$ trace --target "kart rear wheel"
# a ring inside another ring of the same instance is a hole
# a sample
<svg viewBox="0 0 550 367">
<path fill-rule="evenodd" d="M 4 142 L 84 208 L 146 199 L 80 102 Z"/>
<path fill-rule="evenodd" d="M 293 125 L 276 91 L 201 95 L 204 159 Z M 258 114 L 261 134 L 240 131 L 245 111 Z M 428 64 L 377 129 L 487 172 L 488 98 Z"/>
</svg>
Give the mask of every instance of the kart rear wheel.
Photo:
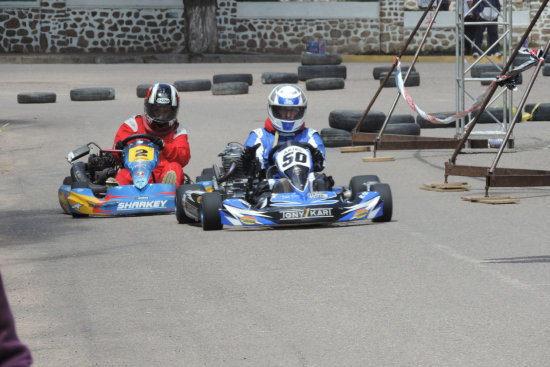
<svg viewBox="0 0 550 367">
<path fill-rule="evenodd" d="M 382 199 L 383 203 L 383 209 L 382 207 L 383 212 L 382 216 L 373 219 L 373 222 L 387 222 L 391 221 L 393 209 L 392 197 L 391 190 L 389 185 L 384 183 L 378 183 L 371 186 L 371 190 L 379 193 Z"/>
<path fill-rule="evenodd" d="M 223 225 L 221 221 L 221 215 L 219 210 L 222 206 L 222 200 L 220 192 L 212 192 L 210 193 L 205 193 L 202 197 L 201 201 L 202 221 L 202 225 L 204 230 L 219 230 L 223 228 Z"/>
<path fill-rule="evenodd" d="M 178 223 L 182 224 L 187 223 L 193 223 L 196 221 L 186 215 L 184 209 L 184 195 L 186 191 L 194 190 L 199 191 L 204 191 L 204 187 L 199 184 L 185 184 L 177 187 L 176 192 L 176 216 Z"/>
<path fill-rule="evenodd" d="M 361 192 L 366 191 L 367 189 L 364 184 L 367 183 L 380 183 L 380 178 L 376 175 L 362 175 L 360 176 L 355 176 L 351 178 L 350 183 L 350 187 L 352 191 L 352 200 L 356 199 L 357 194 Z M 373 190 L 372 187 L 371 185 L 371 190 Z"/>
</svg>

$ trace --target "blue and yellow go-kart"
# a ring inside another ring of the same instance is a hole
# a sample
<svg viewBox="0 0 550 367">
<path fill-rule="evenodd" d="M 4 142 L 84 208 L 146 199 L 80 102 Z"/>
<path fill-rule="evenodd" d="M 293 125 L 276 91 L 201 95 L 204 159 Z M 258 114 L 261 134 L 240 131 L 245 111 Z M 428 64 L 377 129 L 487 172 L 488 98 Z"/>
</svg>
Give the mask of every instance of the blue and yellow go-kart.
<svg viewBox="0 0 550 367">
<path fill-rule="evenodd" d="M 350 181 L 350 185 L 345 187 L 332 187 L 326 185 L 313 170 L 312 153 L 315 148 L 308 144 L 295 142 L 289 142 L 275 146 L 270 152 L 269 159 L 273 169 L 266 174 L 266 178 L 262 180 L 244 175 L 241 168 L 246 165 L 240 157 L 241 150 L 232 142 L 222 155 L 223 170 L 214 165 L 212 171 L 207 171 L 210 175 L 199 177 L 196 184 L 183 185 L 178 188 L 176 195 L 176 216 L 179 223 L 201 223 L 204 230 L 217 230 L 227 226 L 243 226 L 247 227 L 301 225 L 348 222 L 363 220 L 382 222 L 391 220 L 393 208 L 391 191 L 388 184 L 382 183 L 376 175 L 355 176 Z M 226 163 L 228 154 L 233 157 L 233 162 Z"/>
<path fill-rule="evenodd" d="M 159 146 L 154 143 L 158 138 L 147 134 L 133 134 L 120 143 L 121 149 L 103 150 L 94 142 L 69 153 L 67 158 L 71 166 L 71 176 L 66 177 L 58 192 L 60 205 L 66 213 L 76 217 L 99 216 L 115 216 L 145 214 L 170 213 L 175 212 L 175 185 L 150 182 L 154 168 L 158 165 Z M 116 185 L 112 186 L 108 183 L 122 166 L 130 171 L 133 181 L 133 185 Z M 87 163 L 77 160 L 88 155 Z M 98 153 L 91 153 L 93 147 L 98 148 Z"/>
</svg>

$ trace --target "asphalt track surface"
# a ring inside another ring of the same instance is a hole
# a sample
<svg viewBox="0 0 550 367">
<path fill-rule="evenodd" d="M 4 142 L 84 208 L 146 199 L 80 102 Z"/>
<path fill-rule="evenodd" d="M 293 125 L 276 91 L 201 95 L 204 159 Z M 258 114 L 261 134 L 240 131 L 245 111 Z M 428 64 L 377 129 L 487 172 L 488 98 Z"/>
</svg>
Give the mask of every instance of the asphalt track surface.
<svg viewBox="0 0 550 367">
<path fill-rule="evenodd" d="M 21 338 L 31 348 L 37 366 L 535 366 L 545 366 L 550 356 L 550 255 L 548 235 L 550 192 L 548 187 L 492 188 L 490 195 L 509 195 L 520 204 L 488 205 L 461 201 L 461 195 L 483 196 L 485 181 L 480 178 L 451 177 L 452 182 L 469 182 L 471 191 L 440 193 L 418 189 L 424 183 L 443 183 L 444 163 L 451 157 L 451 150 L 380 151 L 377 156 L 394 156 L 395 162 L 365 163 L 360 159 L 373 153 L 341 154 L 338 148 L 328 148 L 326 171 L 342 186 L 356 174 L 375 174 L 392 186 L 394 205 L 393 221 L 386 223 L 368 223 L 345 226 L 205 232 L 198 226 L 179 225 L 173 215 L 120 218 L 76 219 L 62 213 L 56 191 L 69 170 L 67 152 L 91 141 L 110 147 L 117 128 L 128 116 L 142 112 L 142 100 L 136 97 L 136 85 L 158 81 L 211 78 L 215 74 L 253 72 L 254 80 L 248 95 L 214 96 L 209 92 L 183 92 L 179 117 L 188 130 L 193 158 L 185 170 L 193 177 L 219 159 L 217 155 L 229 141 L 244 142 L 250 130 L 263 124 L 266 113 L 266 97 L 273 86 L 260 84 L 260 74 L 267 71 L 296 72 L 297 63 L 275 64 L 242 64 L 2 65 L 0 131 L 0 265 Z M 345 90 L 309 92 L 308 126 L 320 129 L 328 126 L 328 112 L 338 109 L 364 109 L 379 84 L 372 77 L 373 63 L 349 63 Z M 517 153 L 505 153 L 498 167 L 549 169 L 550 122 L 523 122 L 515 128 Z M 454 64 L 417 64 L 422 86 L 410 89 L 417 103 L 430 112 L 454 111 Z M 71 102 L 68 94 L 72 87 L 115 87 L 116 100 L 96 102 Z M 17 104 L 18 92 L 56 91 L 58 102 L 51 104 Z M 491 165 L 494 154 L 465 154 L 458 156 L 457 164 Z M 531 95 L 531 102 L 548 102 L 548 82 L 541 76 Z M 385 88 L 373 110 L 387 111 L 396 91 Z M 454 129 L 422 130 L 422 135 L 454 136 Z M 396 113 L 412 112 L 400 101 Z"/>
</svg>

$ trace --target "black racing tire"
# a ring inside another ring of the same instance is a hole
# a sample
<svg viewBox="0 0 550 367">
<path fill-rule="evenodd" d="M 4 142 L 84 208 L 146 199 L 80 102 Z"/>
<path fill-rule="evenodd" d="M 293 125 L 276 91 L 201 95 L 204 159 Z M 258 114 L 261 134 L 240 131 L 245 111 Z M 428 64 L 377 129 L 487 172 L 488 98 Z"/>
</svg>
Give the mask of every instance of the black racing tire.
<svg viewBox="0 0 550 367">
<path fill-rule="evenodd" d="M 173 85 L 180 92 L 203 91 L 207 91 L 211 90 L 212 86 L 212 82 L 207 79 L 197 79 L 195 80 L 183 80 L 175 81 Z"/>
<path fill-rule="evenodd" d="M 407 114 L 403 114 L 399 115 L 391 115 L 388 121 L 388 124 L 400 124 L 398 123 L 407 124 L 414 124 L 415 120 L 414 116 Z"/>
<path fill-rule="evenodd" d="M 500 72 L 496 71 L 485 71 L 487 72 L 482 72 L 480 77 L 483 78 L 487 78 L 487 80 L 481 80 L 481 85 L 490 85 L 492 81 L 494 81 L 495 78 L 500 75 Z M 521 85 L 523 80 L 522 75 L 522 73 L 520 73 L 516 83 L 517 85 Z"/>
<path fill-rule="evenodd" d="M 195 223 L 195 221 L 191 218 L 186 215 L 184 209 L 184 204 L 183 197 L 185 192 L 191 190 L 200 190 L 204 191 L 204 187 L 199 184 L 185 184 L 177 187 L 176 192 L 176 216 L 178 223 L 182 224 L 189 223 Z"/>
<path fill-rule="evenodd" d="M 550 76 L 550 65 L 544 65 L 542 69 L 542 75 L 545 76 Z"/>
<path fill-rule="evenodd" d="M 201 173 L 201 175 L 196 177 L 196 182 L 205 181 L 211 181 L 214 175 L 214 169 L 212 168 L 204 168 Z"/>
<path fill-rule="evenodd" d="M 66 176 L 68 177 L 65 177 L 63 181 L 63 185 L 72 185 L 72 183 L 73 181 L 71 176 Z"/>
<path fill-rule="evenodd" d="M 351 131 L 364 114 L 364 111 L 360 110 L 335 110 L 330 112 L 329 117 L 329 127 Z M 374 132 L 379 131 L 386 117 L 384 112 L 370 111 L 369 112 L 362 123 L 359 128 L 359 132 Z"/>
<path fill-rule="evenodd" d="M 306 81 L 310 79 L 319 78 L 337 78 L 346 79 L 347 75 L 347 69 L 345 65 L 303 65 L 298 67 L 298 78 L 302 81 Z"/>
<path fill-rule="evenodd" d="M 375 80 L 379 80 L 381 78 L 381 74 L 384 73 L 388 73 L 391 68 L 391 66 L 383 66 L 379 67 L 374 67 L 373 70 L 373 76 Z M 401 72 L 404 74 L 408 71 L 410 66 L 406 65 L 401 65 Z M 412 71 L 412 72 L 416 72 L 416 70 L 413 66 Z"/>
<path fill-rule="evenodd" d="M 417 72 L 411 72 L 407 80 L 404 84 L 405 87 L 409 87 L 418 86 L 420 85 L 420 80 L 419 73 Z M 396 87 L 395 76 L 393 72 L 384 85 L 385 89 L 387 87 Z M 385 77 L 387 73 L 381 73 L 380 78 L 380 84 L 382 84 L 383 80 Z M 403 79 L 405 78 L 405 74 L 403 72 L 402 75 Z"/>
<path fill-rule="evenodd" d="M 536 121 L 550 121 L 550 103 L 541 103 L 536 109 L 533 114 L 533 120 Z M 532 113 L 533 110 L 538 103 L 534 104 L 526 104 L 524 108 L 525 112 Z"/>
<path fill-rule="evenodd" d="M 348 146 L 352 145 L 352 135 L 350 131 L 340 129 L 332 128 L 323 128 L 320 132 L 321 139 L 326 147 L 339 147 Z"/>
<path fill-rule="evenodd" d="M 371 190 L 379 193 L 382 199 L 383 203 L 383 209 L 382 207 L 383 212 L 382 216 L 373 219 L 373 222 L 387 222 L 391 221 L 392 217 L 393 209 L 393 203 L 391 190 L 389 185 L 384 183 L 378 183 L 371 186 Z"/>
<path fill-rule="evenodd" d="M 484 124 L 501 122 L 503 121 L 503 108 L 501 107 L 491 107 L 485 109 L 476 123 L 477 124 Z M 474 119 L 478 112 L 478 110 L 474 110 L 471 115 L 471 119 Z M 489 113 L 489 112 L 495 117 L 497 121 L 492 117 Z"/>
<path fill-rule="evenodd" d="M 221 221 L 221 214 L 219 210 L 222 206 L 222 200 L 220 192 L 210 192 L 203 195 L 201 199 L 202 223 L 203 230 L 220 230 L 224 227 Z"/>
<path fill-rule="evenodd" d="M 416 136 L 420 135 L 421 130 L 419 125 L 414 124 L 406 123 L 393 123 L 391 124 L 387 124 L 386 128 L 384 131 L 385 134 L 409 135 L 413 135 Z"/>
<path fill-rule="evenodd" d="M 345 83 L 344 79 L 338 78 L 313 78 L 315 79 L 310 79 L 306 81 L 306 90 L 327 90 L 344 89 Z"/>
<path fill-rule="evenodd" d="M 294 84 L 298 83 L 298 75 L 295 73 L 270 72 L 269 72 L 264 72 L 261 76 L 261 80 L 262 84 L 274 84 L 289 83 Z"/>
<path fill-rule="evenodd" d="M 470 71 L 471 77 L 475 78 L 479 78 L 485 72 L 499 72 L 499 75 L 503 67 L 503 63 L 497 64 L 487 63 L 485 64 L 477 64 L 472 67 Z"/>
<path fill-rule="evenodd" d="M 17 102 L 21 104 L 42 103 L 56 103 L 56 94 L 52 92 L 34 92 L 32 93 L 19 93 L 17 96 Z"/>
<path fill-rule="evenodd" d="M 342 63 L 342 57 L 337 54 L 321 54 L 303 53 L 301 57 L 301 65 L 338 65 Z"/>
<path fill-rule="evenodd" d="M 242 73 L 240 74 L 217 74 L 213 76 L 213 84 L 225 83 L 236 82 L 244 82 L 248 84 L 250 86 L 253 82 L 253 78 L 252 74 L 246 73 Z"/>
<path fill-rule="evenodd" d="M 115 98 L 115 91 L 113 88 L 93 87 L 87 88 L 78 88 L 70 90 L 70 97 L 72 101 L 91 101 L 114 100 Z"/>
<path fill-rule="evenodd" d="M 419 115 L 417 115 L 416 119 L 416 123 L 421 129 L 428 128 L 438 128 L 455 127 L 456 125 L 456 121 L 451 122 L 445 124 L 433 123 L 426 119 L 425 119 Z M 438 118 L 445 118 L 447 117 L 455 114 L 455 112 L 442 112 L 440 113 L 434 113 L 430 114 Z"/>
<path fill-rule="evenodd" d="M 352 192 L 351 200 L 354 200 L 360 192 L 366 191 L 367 189 L 364 184 L 368 184 L 371 185 L 376 183 L 380 183 L 380 178 L 376 175 L 358 175 L 360 176 L 355 176 L 350 179 L 350 188 Z"/>
<path fill-rule="evenodd" d="M 229 95 L 248 94 L 249 86 L 246 82 L 227 82 L 225 83 L 217 83 L 212 85 L 212 95 Z"/>
<path fill-rule="evenodd" d="M 153 84 L 140 84 L 136 87 L 136 91 L 137 97 L 141 98 L 145 98 L 147 93 L 149 89 Z"/>
</svg>

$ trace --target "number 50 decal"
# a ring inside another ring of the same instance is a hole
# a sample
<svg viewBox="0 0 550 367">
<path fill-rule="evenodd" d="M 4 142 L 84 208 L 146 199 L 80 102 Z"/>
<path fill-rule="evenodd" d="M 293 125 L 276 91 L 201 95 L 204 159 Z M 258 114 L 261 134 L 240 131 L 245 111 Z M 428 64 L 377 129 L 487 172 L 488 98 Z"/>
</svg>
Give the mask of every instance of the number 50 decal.
<svg viewBox="0 0 550 367">
<path fill-rule="evenodd" d="M 302 151 L 292 151 L 284 154 L 282 158 L 282 162 L 280 164 L 282 169 L 285 170 L 290 166 L 294 165 L 295 164 L 302 164 L 306 165 L 308 161 L 308 158 L 306 154 Z"/>
</svg>

